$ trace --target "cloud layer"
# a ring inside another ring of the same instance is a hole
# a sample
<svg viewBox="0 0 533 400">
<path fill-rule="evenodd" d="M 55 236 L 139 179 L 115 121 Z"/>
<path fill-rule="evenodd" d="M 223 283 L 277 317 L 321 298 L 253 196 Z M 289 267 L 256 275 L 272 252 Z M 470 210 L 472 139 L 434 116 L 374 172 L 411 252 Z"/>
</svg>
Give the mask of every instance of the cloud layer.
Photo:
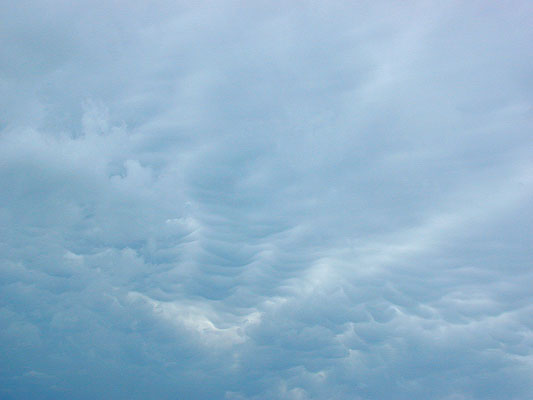
<svg viewBox="0 0 533 400">
<path fill-rule="evenodd" d="M 532 47 L 531 4 L 525 1 L 488 4 L 484 2 L 265 2 L 216 1 L 188 2 L 19 2 L 4 3 L 0 24 L 0 348 L 0 397 L 7 399 L 227 399 L 231 400 L 376 399 L 527 399 L 533 397 L 533 234 Z"/>
</svg>

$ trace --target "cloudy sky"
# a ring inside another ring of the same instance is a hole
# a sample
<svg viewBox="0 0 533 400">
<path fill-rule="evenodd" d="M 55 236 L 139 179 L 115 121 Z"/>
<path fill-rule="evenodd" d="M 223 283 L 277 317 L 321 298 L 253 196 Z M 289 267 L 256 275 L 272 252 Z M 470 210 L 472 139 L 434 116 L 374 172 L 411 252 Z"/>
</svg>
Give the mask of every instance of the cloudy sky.
<svg viewBox="0 0 533 400">
<path fill-rule="evenodd" d="M 344 400 L 524 400 L 533 398 L 533 7 L 531 1 L 248 1 L 2 0 L 0 18 L 0 395 L 1 399 Z"/>
</svg>

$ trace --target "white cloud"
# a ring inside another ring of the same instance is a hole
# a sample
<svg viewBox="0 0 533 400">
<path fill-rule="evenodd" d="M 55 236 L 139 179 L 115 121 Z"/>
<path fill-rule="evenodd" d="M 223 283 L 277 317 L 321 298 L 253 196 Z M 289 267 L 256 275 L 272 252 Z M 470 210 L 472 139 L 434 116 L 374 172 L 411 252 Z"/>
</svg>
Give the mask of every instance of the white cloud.
<svg viewBox="0 0 533 400">
<path fill-rule="evenodd" d="M 0 30 L 0 91 L 0 280 L 1 398 L 42 398 L 347 399 L 523 399 L 531 397 L 532 335 L 531 204 L 532 178 L 530 49 L 530 4 L 519 0 L 507 5 L 417 2 L 407 4 L 363 3 L 200 2 L 194 4 L 159 1 L 153 4 L 85 1 L 77 4 L 25 2 L 7 4 Z"/>
</svg>

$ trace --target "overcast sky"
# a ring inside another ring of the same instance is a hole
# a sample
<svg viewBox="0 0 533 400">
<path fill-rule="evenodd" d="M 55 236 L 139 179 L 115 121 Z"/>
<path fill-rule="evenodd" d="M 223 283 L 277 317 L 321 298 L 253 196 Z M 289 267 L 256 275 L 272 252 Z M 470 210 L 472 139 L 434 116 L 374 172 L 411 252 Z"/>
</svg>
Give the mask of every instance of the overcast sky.
<svg viewBox="0 0 533 400">
<path fill-rule="evenodd" d="M 252 1 L 0 0 L 0 399 L 343 400 L 525 400 L 533 398 L 533 10 L 532 1 Z"/>
</svg>

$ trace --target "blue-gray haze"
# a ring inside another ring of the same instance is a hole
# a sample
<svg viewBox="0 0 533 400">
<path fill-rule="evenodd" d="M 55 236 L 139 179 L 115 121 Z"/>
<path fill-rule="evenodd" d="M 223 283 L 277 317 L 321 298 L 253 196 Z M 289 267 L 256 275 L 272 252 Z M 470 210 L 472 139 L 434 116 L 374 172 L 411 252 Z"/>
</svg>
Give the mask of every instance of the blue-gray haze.
<svg viewBox="0 0 533 400">
<path fill-rule="evenodd" d="M 325 400 L 530 400 L 533 396 L 533 9 L 532 1 L 388 1 L 275 1 L 1 0 L 0 5 L 0 399 Z"/>
</svg>

